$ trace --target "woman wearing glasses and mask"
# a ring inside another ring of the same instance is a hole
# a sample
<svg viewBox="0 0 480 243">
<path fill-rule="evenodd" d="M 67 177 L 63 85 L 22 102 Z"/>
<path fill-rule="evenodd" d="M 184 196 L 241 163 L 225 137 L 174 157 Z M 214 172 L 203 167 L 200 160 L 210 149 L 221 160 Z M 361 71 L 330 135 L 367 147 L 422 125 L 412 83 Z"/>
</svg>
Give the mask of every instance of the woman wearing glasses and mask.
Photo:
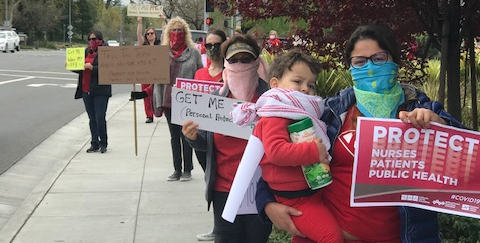
<svg viewBox="0 0 480 243">
<path fill-rule="evenodd" d="M 186 121 L 183 126 L 182 132 L 195 149 L 206 151 L 207 155 L 207 161 L 205 175 L 207 186 L 206 198 L 209 206 L 213 201 L 215 243 L 266 242 L 271 231 L 271 224 L 263 222 L 257 214 L 238 215 L 234 223 L 230 223 L 224 220 L 221 216 L 224 207 L 238 166 L 246 146 L 247 140 L 216 133 L 198 130 L 198 125 L 191 121 Z M 222 44 L 222 56 L 225 57 L 223 75 L 224 86 L 212 94 L 250 102 L 255 102 L 259 96 L 269 89 L 268 84 L 258 77 L 258 72 L 260 48 L 252 37 L 240 35 L 228 40 Z"/>
<path fill-rule="evenodd" d="M 153 90 L 153 101 L 154 111 L 163 110 L 168 123 L 171 139 L 171 143 L 174 171 L 168 178 L 168 181 L 187 181 L 191 180 L 191 170 L 193 169 L 192 156 L 192 149 L 185 139 L 181 132 L 182 126 L 171 123 L 171 97 L 172 87 L 175 83 L 177 78 L 181 78 L 192 79 L 197 70 L 203 67 L 200 54 L 196 49 L 192 40 L 189 27 L 184 19 L 176 17 L 171 19 L 165 27 L 162 37 L 162 45 L 169 46 L 170 64 L 170 84 L 166 85 L 160 84 L 155 84 Z M 182 170 L 182 160 L 183 162 L 183 173 Z"/>
<path fill-rule="evenodd" d="M 152 123 L 153 121 L 154 112 L 153 107 L 152 100 L 153 84 L 141 84 L 142 92 L 131 92 L 131 100 L 136 99 L 142 99 L 143 97 L 144 103 L 144 108 L 147 118 L 145 122 L 148 123 Z M 155 29 L 151 27 L 147 28 L 144 35 L 142 35 L 142 17 L 137 17 L 137 46 L 144 45 L 148 45 L 152 46 L 156 45 L 160 45 L 160 41 L 156 35 Z M 158 110 L 156 113 L 157 116 L 161 116 L 163 112 L 162 110 Z"/>
<path fill-rule="evenodd" d="M 208 66 L 200 69 L 195 73 L 194 79 L 201 80 L 218 82 L 222 82 L 222 72 L 224 67 L 223 60 L 221 53 L 221 44 L 226 41 L 226 35 L 224 31 L 220 30 L 215 30 L 208 33 L 206 37 L 205 43 L 205 47 L 207 54 L 208 61 L 207 59 Z M 205 173 L 206 167 L 206 153 L 202 151 L 195 150 L 198 160 Z M 206 233 L 197 235 L 197 239 L 200 240 L 205 241 L 209 240 L 213 241 L 215 237 L 213 231 Z"/>
<path fill-rule="evenodd" d="M 208 33 L 206 37 L 205 46 L 207 53 L 207 57 L 209 61 L 207 67 L 202 68 L 196 71 L 194 79 L 210 81 L 222 81 L 222 73 L 224 65 L 223 64 L 223 59 L 221 55 L 221 44 L 226 41 L 226 35 L 224 31 L 220 30 L 215 30 Z"/>
<path fill-rule="evenodd" d="M 440 242 L 436 212 L 408 207 L 350 207 L 350 194 L 355 150 L 354 146 L 356 138 L 356 123 L 357 117 L 398 118 L 405 122 L 409 122 L 418 127 L 426 128 L 431 121 L 458 127 L 463 126 L 444 110 L 440 103 L 431 100 L 422 92 L 407 84 L 401 84 L 397 81 L 398 67 L 400 63 L 400 46 L 396 43 L 393 33 L 389 28 L 379 25 L 367 25 L 358 27 L 351 36 L 346 46 L 346 61 L 353 79 L 354 86 L 341 91 L 335 96 L 325 100 L 325 111 L 321 119 L 327 123 L 328 136 L 332 145 L 330 152 L 332 159 L 330 166 L 333 180 L 332 184 L 322 189 L 326 205 L 335 217 L 343 232 L 345 242 Z M 303 235 L 295 227 L 290 217 L 302 214 L 298 210 L 275 202 L 265 183 L 261 180 L 258 185 L 257 198 L 257 207 L 261 213 L 265 213 L 276 226 L 289 232 L 294 235 Z M 295 236 L 291 242 L 311 242 L 300 237 Z"/>
<path fill-rule="evenodd" d="M 91 133 L 91 146 L 86 151 L 87 153 L 91 153 L 99 151 L 104 154 L 107 150 L 107 130 L 105 117 L 109 98 L 112 94 L 111 85 L 99 85 L 98 82 L 98 54 L 97 56 L 98 47 L 104 45 L 103 36 L 101 32 L 97 31 L 93 31 L 88 36 L 88 47 L 85 53 L 85 63 L 83 71 L 78 71 L 79 74 L 78 83 L 75 95 L 75 99 L 83 98 L 85 108 L 89 118 L 89 125 Z"/>
</svg>

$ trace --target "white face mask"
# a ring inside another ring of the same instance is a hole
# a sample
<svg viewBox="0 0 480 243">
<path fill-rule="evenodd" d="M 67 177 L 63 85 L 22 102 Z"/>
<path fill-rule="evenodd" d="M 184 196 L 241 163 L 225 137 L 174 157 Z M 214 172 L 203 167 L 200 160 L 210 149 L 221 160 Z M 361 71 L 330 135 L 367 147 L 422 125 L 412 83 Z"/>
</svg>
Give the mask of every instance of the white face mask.
<svg viewBox="0 0 480 243">
<path fill-rule="evenodd" d="M 269 38 L 271 39 L 275 39 L 277 37 L 274 35 L 270 35 Z"/>
</svg>

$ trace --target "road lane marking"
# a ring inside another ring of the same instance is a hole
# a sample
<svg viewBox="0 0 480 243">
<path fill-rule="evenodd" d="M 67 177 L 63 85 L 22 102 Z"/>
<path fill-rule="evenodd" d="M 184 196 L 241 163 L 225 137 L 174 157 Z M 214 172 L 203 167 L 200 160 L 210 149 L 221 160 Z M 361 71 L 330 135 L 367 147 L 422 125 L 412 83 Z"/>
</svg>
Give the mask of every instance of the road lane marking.
<svg viewBox="0 0 480 243">
<path fill-rule="evenodd" d="M 36 88 L 44 86 L 51 86 L 65 88 L 75 88 L 78 86 L 75 84 L 70 83 L 66 84 L 62 84 L 48 83 L 43 83 L 39 84 L 29 84 L 26 86 L 30 87 L 34 87 Z"/>
<path fill-rule="evenodd" d="M 0 72 L 12 72 L 29 73 L 34 73 L 51 74 L 69 75 L 77 75 L 76 73 L 70 72 L 57 72 L 41 71 L 37 71 L 19 70 L 14 70 L 0 69 Z"/>
<path fill-rule="evenodd" d="M 27 77 L 16 79 L 4 81 L 1 81 L 0 84 L 1 85 L 10 83 L 22 81 L 36 78 L 32 76 L 29 76 Z"/>
<path fill-rule="evenodd" d="M 0 76 L 4 76 L 17 77 L 31 77 L 39 79 L 44 79 L 61 80 L 68 80 L 75 81 L 78 79 L 74 78 L 67 78 L 53 77 L 37 76 L 30 76 L 22 75 L 6 74 L 1 74 L 0 72 Z"/>
</svg>

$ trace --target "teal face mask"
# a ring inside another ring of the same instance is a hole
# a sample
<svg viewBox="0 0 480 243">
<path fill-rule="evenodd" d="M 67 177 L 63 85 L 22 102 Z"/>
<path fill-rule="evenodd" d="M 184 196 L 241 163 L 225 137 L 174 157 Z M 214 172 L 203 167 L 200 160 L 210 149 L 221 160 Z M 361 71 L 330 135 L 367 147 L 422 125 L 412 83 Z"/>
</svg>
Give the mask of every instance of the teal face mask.
<svg viewBox="0 0 480 243">
<path fill-rule="evenodd" d="M 404 101 L 404 96 L 403 91 L 400 85 L 397 81 L 398 69 L 398 65 L 393 62 L 389 61 L 382 65 L 376 65 L 369 61 L 361 68 L 356 68 L 350 67 L 350 71 L 353 79 L 355 96 L 357 101 L 357 106 L 361 113 L 368 117 L 387 118 L 395 118 L 397 113 L 398 108 Z"/>
</svg>

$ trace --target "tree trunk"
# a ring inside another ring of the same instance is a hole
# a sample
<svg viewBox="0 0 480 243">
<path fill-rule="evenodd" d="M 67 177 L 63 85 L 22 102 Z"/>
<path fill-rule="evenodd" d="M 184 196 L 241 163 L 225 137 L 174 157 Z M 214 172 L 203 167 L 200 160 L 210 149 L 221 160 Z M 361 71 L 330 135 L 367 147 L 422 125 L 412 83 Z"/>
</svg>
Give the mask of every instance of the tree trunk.
<svg viewBox="0 0 480 243">
<path fill-rule="evenodd" d="M 449 24 L 450 28 L 449 35 L 448 55 L 447 72 L 447 96 L 448 94 L 447 104 L 449 113 L 459 121 L 461 121 L 461 114 L 460 91 L 460 39 L 460 0 L 451 0 L 449 4 Z"/>
<path fill-rule="evenodd" d="M 443 20 L 442 26 L 441 37 L 441 58 L 440 62 L 441 62 L 439 78 L 439 88 L 437 98 L 438 96 L 438 101 L 444 104 L 445 100 L 445 90 L 446 76 L 448 59 L 449 39 L 449 32 L 450 26 L 449 28 L 448 6 L 445 0 L 440 7 L 441 11 L 441 15 Z"/>
<path fill-rule="evenodd" d="M 472 111 L 472 123 L 473 121 L 472 128 L 477 131 L 478 131 L 478 113 L 477 106 L 476 77 L 476 68 L 475 63 L 476 65 L 475 56 L 475 41 L 473 35 L 471 31 L 469 31 L 467 39 L 469 56 L 470 72 L 471 95 Z M 465 66 L 467 67 L 467 63 Z"/>
</svg>

